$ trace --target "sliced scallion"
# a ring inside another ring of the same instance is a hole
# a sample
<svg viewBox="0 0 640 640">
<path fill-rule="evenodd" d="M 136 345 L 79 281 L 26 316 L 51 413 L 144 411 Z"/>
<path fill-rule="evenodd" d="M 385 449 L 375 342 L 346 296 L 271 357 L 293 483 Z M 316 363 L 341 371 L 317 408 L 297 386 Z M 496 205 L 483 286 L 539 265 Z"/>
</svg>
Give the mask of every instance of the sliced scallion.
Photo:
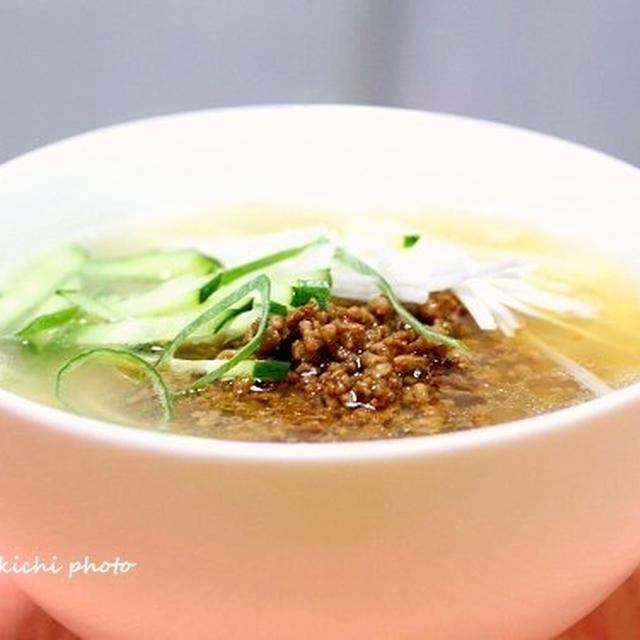
<svg viewBox="0 0 640 640">
<path fill-rule="evenodd" d="M 56 382 L 56 395 L 61 405 L 74 412 L 111 422 L 129 423 L 150 428 L 163 428 L 172 417 L 172 398 L 162 378 L 150 364 L 140 357 L 125 350 L 99 348 L 85 351 L 70 359 L 58 372 Z"/>
<path fill-rule="evenodd" d="M 203 326 L 209 323 L 220 314 L 255 291 L 259 294 L 261 300 L 259 325 L 254 336 L 230 358 L 220 366 L 204 375 L 186 388 L 176 393 L 176 395 L 181 395 L 199 388 L 222 376 L 240 362 L 246 359 L 258 348 L 265 330 L 269 313 L 270 291 L 271 284 L 267 275 L 261 274 L 239 287 L 232 293 L 211 306 L 181 330 L 167 347 L 156 363 L 156 370 L 169 364 L 175 353 L 185 341 Z"/>
<path fill-rule="evenodd" d="M 409 248 L 415 245 L 419 241 L 421 236 L 418 234 L 408 234 L 403 236 L 402 235 L 401 246 L 404 248 Z"/>
<path fill-rule="evenodd" d="M 325 237 L 320 237 L 310 242 L 278 251 L 261 257 L 225 270 L 220 273 L 218 279 L 214 278 L 207 289 L 203 293 L 201 290 L 201 298 L 206 294 L 211 295 L 218 287 L 228 284 L 255 272 L 267 269 L 269 267 L 298 256 L 311 248 L 329 242 Z"/>
<path fill-rule="evenodd" d="M 378 272 L 349 251 L 342 247 L 336 247 L 335 258 L 358 273 L 370 277 L 379 289 L 387 298 L 398 315 L 420 335 L 430 342 L 443 345 L 463 351 L 468 351 L 463 341 L 443 334 L 422 323 L 403 306 L 395 295 L 391 286 Z"/>
<path fill-rule="evenodd" d="M 326 310 L 331 296 L 330 286 L 327 282 L 307 280 L 298 280 L 298 284 L 292 287 L 292 298 L 291 302 L 292 306 L 297 307 L 301 306 L 307 303 L 312 299 L 316 300 L 320 309 Z"/>
</svg>

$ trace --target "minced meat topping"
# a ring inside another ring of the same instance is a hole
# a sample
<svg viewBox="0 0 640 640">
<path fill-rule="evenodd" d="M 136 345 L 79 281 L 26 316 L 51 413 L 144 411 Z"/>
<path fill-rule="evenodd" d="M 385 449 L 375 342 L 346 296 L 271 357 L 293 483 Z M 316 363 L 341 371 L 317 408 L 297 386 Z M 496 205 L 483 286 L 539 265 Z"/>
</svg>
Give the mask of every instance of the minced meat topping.
<svg viewBox="0 0 640 640">
<path fill-rule="evenodd" d="M 348 408 L 364 407 L 375 410 L 384 409 L 400 399 L 403 388 L 419 380 L 428 380 L 435 377 L 438 370 L 450 368 L 459 358 L 444 347 L 435 345 L 420 337 L 398 318 L 386 298 L 380 297 L 373 300 L 367 305 L 350 305 L 330 304 L 325 312 L 320 310 L 314 300 L 285 317 L 279 316 L 272 317 L 258 353 L 259 356 L 291 361 L 292 367 L 287 384 L 300 388 L 309 397 L 317 398 L 327 407 L 342 406 Z M 428 304 L 416 311 L 419 318 L 432 324 L 436 318 L 429 316 Z M 452 329 L 455 324 L 460 334 L 460 306 L 455 304 L 456 318 L 452 315 L 447 328 Z M 443 305 L 448 298 L 442 297 Z"/>
<path fill-rule="evenodd" d="M 271 382 L 239 378 L 226 382 L 216 382 L 183 399 L 176 408 L 178 431 L 223 438 L 282 441 L 356 439 L 415 435 L 472 427 L 521 417 L 578 401 L 583 393 L 574 382 L 523 341 L 493 332 L 480 331 L 467 311 L 450 292 L 433 294 L 424 304 L 412 306 L 409 310 L 421 321 L 450 336 L 463 339 L 470 347 L 469 354 L 431 343 L 403 323 L 385 297 L 374 298 L 366 305 L 335 301 L 322 311 L 314 300 L 284 316 L 271 316 L 256 357 L 291 361 L 291 370 L 285 380 Z M 226 350 L 206 357 L 229 357 L 234 351 Z M 543 387 L 545 401 L 538 400 Z M 251 339 L 251 331 L 243 340 Z"/>
</svg>

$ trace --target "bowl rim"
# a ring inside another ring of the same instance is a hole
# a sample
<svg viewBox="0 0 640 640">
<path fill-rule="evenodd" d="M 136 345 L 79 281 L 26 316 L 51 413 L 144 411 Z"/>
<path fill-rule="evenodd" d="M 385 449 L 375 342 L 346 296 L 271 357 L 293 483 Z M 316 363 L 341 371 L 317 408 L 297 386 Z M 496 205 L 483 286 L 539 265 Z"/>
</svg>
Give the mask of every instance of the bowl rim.
<svg viewBox="0 0 640 640">
<path fill-rule="evenodd" d="M 211 459 L 262 460 L 277 463 L 351 461 L 459 453 L 471 449 L 505 445 L 517 440 L 536 438 L 580 428 L 616 409 L 626 409 L 636 404 L 640 410 L 640 382 L 635 382 L 625 387 L 569 407 L 517 420 L 457 431 L 387 439 L 319 442 L 273 442 L 229 440 L 193 435 L 141 429 L 74 414 L 30 399 L 0 387 L 0 418 L 3 413 L 62 434 L 103 445 L 133 449 L 164 455 Z M 424 117 L 463 122 L 470 126 L 493 128 L 565 146 L 616 165 L 621 170 L 632 170 L 640 180 L 640 170 L 627 162 L 581 144 L 529 129 L 483 119 L 441 112 L 373 105 L 322 103 L 306 104 L 276 104 L 239 106 L 186 111 L 132 120 L 86 131 L 34 149 L 0 164 L 0 177 L 47 153 L 60 151 L 76 143 L 142 126 L 160 126 L 164 123 L 241 112 L 260 112 L 297 109 L 323 111 L 365 111 L 404 117 Z"/>
</svg>

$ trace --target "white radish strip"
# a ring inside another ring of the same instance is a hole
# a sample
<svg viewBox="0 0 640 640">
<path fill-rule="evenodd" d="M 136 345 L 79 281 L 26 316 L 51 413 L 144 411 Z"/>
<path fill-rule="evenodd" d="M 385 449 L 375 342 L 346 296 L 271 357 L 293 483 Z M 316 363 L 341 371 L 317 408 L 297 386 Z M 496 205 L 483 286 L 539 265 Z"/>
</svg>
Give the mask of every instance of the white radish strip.
<svg viewBox="0 0 640 640">
<path fill-rule="evenodd" d="M 521 277 L 528 269 L 526 265 L 517 259 L 507 260 L 481 265 L 472 270 L 468 276 L 472 278 L 507 274 L 513 274 Z"/>
<path fill-rule="evenodd" d="M 465 307 L 481 330 L 496 330 L 498 327 L 494 318 L 486 304 L 464 285 L 453 288 L 454 293 Z"/>
<path fill-rule="evenodd" d="M 421 291 L 427 295 L 431 292 L 450 289 L 464 282 L 468 279 L 468 274 L 452 273 L 419 275 L 418 270 L 412 277 L 408 277 L 404 273 L 401 278 L 396 274 L 382 273 L 395 291 L 406 290 Z"/>
<path fill-rule="evenodd" d="M 568 375 L 581 386 L 597 396 L 602 396 L 614 390 L 601 379 L 591 372 L 570 358 L 560 353 L 541 340 L 529 334 L 526 338 L 531 342 L 560 367 Z"/>
<path fill-rule="evenodd" d="M 369 300 L 378 294 L 378 290 L 374 282 L 370 277 L 355 273 L 335 261 L 331 266 L 331 273 L 333 282 L 331 292 L 333 296 L 341 298 L 356 300 Z"/>
<path fill-rule="evenodd" d="M 516 294 L 520 300 L 534 306 L 559 313 L 573 313 L 579 316 L 588 318 L 595 317 L 596 313 L 595 308 L 591 305 L 587 303 L 540 290 L 528 291 L 524 290 Z"/>
<path fill-rule="evenodd" d="M 525 315 L 528 315 L 534 317 L 541 317 L 536 309 L 531 307 L 517 298 L 502 291 L 495 285 L 493 288 L 494 299 L 502 305 Z"/>
<path fill-rule="evenodd" d="M 392 285 L 393 291 L 401 302 L 406 303 L 423 304 L 428 298 L 431 292 L 429 289 L 418 288 L 407 285 L 397 285 L 399 286 Z"/>
<path fill-rule="evenodd" d="M 596 313 L 595 307 L 589 303 L 562 295 L 543 290 L 536 287 L 530 283 L 522 281 L 518 282 L 508 281 L 494 281 L 495 286 L 500 289 L 509 291 L 521 301 L 540 308 L 561 313 L 574 313 L 586 317 L 594 317 Z"/>
<path fill-rule="evenodd" d="M 499 329 L 507 336 L 512 338 L 515 333 L 515 331 L 521 327 L 520 323 L 516 321 L 512 321 L 512 318 L 516 318 L 507 309 L 503 307 L 499 309 L 496 307 L 492 309 L 496 319 Z"/>
<path fill-rule="evenodd" d="M 379 294 L 378 290 L 370 280 L 362 280 L 349 282 L 348 280 L 337 280 L 334 276 L 334 281 L 331 292 L 332 296 L 349 300 L 367 301 Z"/>
<path fill-rule="evenodd" d="M 522 325 L 512 312 L 501 302 L 499 297 L 494 289 L 489 283 L 478 280 L 474 280 L 467 283 L 470 288 L 479 298 L 485 302 L 493 315 L 498 326 L 506 335 L 511 336 L 514 334 L 515 330 L 519 329 Z"/>
<path fill-rule="evenodd" d="M 573 291 L 573 287 L 568 282 L 560 282 L 556 280 L 545 277 L 544 278 L 534 276 L 529 280 L 522 280 L 519 282 L 509 278 L 504 281 L 507 286 L 518 286 L 521 284 L 536 290 L 543 290 L 569 297 Z"/>
</svg>

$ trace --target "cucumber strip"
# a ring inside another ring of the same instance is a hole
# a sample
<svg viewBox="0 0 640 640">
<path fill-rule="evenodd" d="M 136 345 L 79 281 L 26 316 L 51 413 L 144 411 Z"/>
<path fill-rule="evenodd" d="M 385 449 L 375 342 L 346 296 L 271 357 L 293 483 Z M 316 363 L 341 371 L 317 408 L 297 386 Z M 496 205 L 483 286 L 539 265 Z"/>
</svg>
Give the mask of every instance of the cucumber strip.
<svg viewBox="0 0 640 640">
<path fill-rule="evenodd" d="M 263 270 L 272 282 L 271 299 L 286 306 L 291 304 L 293 286 L 297 284 L 298 278 L 326 282 L 331 286 L 331 274 L 329 266 L 333 256 L 333 246 L 326 238 L 321 237 L 309 243 L 280 251 L 218 273 L 199 290 L 199 301 L 213 303 L 232 291 L 231 284 L 236 285 L 242 284 L 255 275 L 255 271 Z"/>
<path fill-rule="evenodd" d="M 288 314 L 289 310 L 287 306 L 273 300 L 270 300 L 268 309 L 269 315 L 278 315 L 285 316 Z"/>
<path fill-rule="evenodd" d="M 302 279 L 325 283 L 329 288 L 333 285 L 333 281 L 330 267 L 325 267 L 306 274 Z"/>
<path fill-rule="evenodd" d="M 204 275 L 222 268 L 220 261 L 195 250 L 187 249 L 180 250 L 154 250 L 127 257 L 92 260 L 85 266 L 84 273 L 91 278 L 106 280 L 128 280 L 160 282 L 184 275 Z"/>
<path fill-rule="evenodd" d="M 192 312 L 156 317 L 130 318 L 118 322 L 108 323 L 90 324 L 80 327 L 72 337 L 75 343 L 81 346 L 88 346 L 117 345 L 133 347 L 140 344 L 157 343 L 169 343 L 185 325 L 197 318 L 199 312 Z M 203 335 L 203 331 L 196 335 Z"/>
<path fill-rule="evenodd" d="M 262 312 L 260 303 L 256 305 L 244 312 L 236 315 L 225 323 L 216 333 L 218 340 L 214 341 L 220 344 L 224 344 L 235 340 L 245 335 L 251 328 L 255 322 L 259 320 Z M 286 316 L 289 312 L 289 308 L 271 300 L 268 307 L 268 316 L 277 315 Z"/>
<path fill-rule="evenodd" d="M 197 308 L 188 312 L 152 317 L 127 318 L 116 322 L 88 324 L 81 326 L 69 338 L 79 346 L 124 346 L 132 348 L 142 344 L 166 344 L 172 341 L 181 330 L 200 315 L 204 310 Z M 248 331 L 255 320 L 260 317 L 259 307 L 249 308 L 249 302 L 255 303 L 252 296 L 246 303 L 247 307 L 243 312 L 224 314 L 199 328 L 192 337 L 198 339 L 207 339 L 215 335 L 214 343 L 222 343 L 242 336 Z M 285 306 L 271 300 L 268 309 L 269 314 L 285 315 L 289 312 Z"/>
<path fill-rule="evenodd" d="M 68 321 L 78 316 L 80 309 L 78 306 L 71 306 L 60 310 L 38 316 L 23 328 L 15 334 L 17 336 L 26 339 L 34 336 L 42 332 L 65 325 Z"/>
<path fill-rule="evenodd" d="M 220 272 L 211 279 L 206 282 L 200 289 L 198 293 L 198 300 L 201 304 L 209 300 L 215 293 L 215 300 L 219 299 L 234 290 L 229 283 L 221 287 L 223 272 Z M 289 286 L 283 283 L 279 284 L 273 281 L 273 276 L 268 272 L 266 273 L 272 278 L 272 298 L 278 298 L 283 300 L 283 304 L 289 303 L 290 290 Z M 233 281 L 233 285 L 237 286 L 248 280 L 251 274 Z M 317 271 L 318 279 L 324 279 L 321 277 L 330 271 L 326 269 Z M 292 278 L 289 274 L 281 279 L 286 282 Z"/>
<path fill-rule="evenodd" d="M 216 334 L 218 344 L 226 344 L 240 338 L 249 332 L 254 323 L 261 317 L 262 310 L 259 304 L 251 309 L 230 319 Z"/>
<path fill-rule="evenodd" d="M 29 314 L 21 320 L 21 324 L 22 328 L 16 331 L 14 335 L 18 334 L 32 322 L 38 318 L 38 317 L 48 315 L 61 310 L 69 308 L 71 306 L 75 306 L 55 293 L 49 297 L 36 308 L 31 310 Z"/>
<path fill-rule="evenodd" d="M 103 302 L 79 290 L 73 290 L 61 289 L 56 292 L 57 295 L 69 302 L 73 305 L 80 308 L 87 315 L 102 320 L 106 320 L 114 323 L 122 318 L 120 314 Z"/>
<path fill-rule="evenodd" d="M 86 350 L 72 358 L 58 370 L 56 381 L 56 395 L 59 402 L 66 408 L 74 412 L 113 422 L 132 422 L 143 426 L 159 428 L 166 426 L 172 416 L 172 398 L 163 380 L 153 367 L 142 358 L 128 351 L 104 348 Z M 139 397 L 146 392 L 140 383 L 146 383 L 152 392 L 155 403 L 150 404 L 147 398 Z M 114 377 L 109 383 L 105 383 L 105 373 Z M 141 407 L 144 412 L 134 417 L 135 410 Z"/>
<path fill-rule="evenodd" d="M 292 294 L 290 285 L 278 283 L 272 281 L 269 308 L 270 315 L 287 315 L 291 302 Z M 230 285 L 226 285 L 217 290 L 200 309 L 204 310 L 217 303 L 225 297 L 235 292 L 238 286 L 248 281 L 248 278 L 243 278 L 241 282 L 236 282 Z M 246 311 L 252 308 L 260 309 L 260 298 L 257 292 L 251 292 L 241 306 L 247 305 Z M 227 316 L 227 320 L 232 320 L 233 317 L 241 314 L 232 314 L 231 316 Z M 216 322 L 214 327 L 218 326 Z"/>
<path fill-rule="evenodd" d="M 219 379 L 228 379 L 241 376 L 251 377 L 255 379 L 276 380 L 285 378 L 290 368 L 290 362 L 270 360 L 244 360 L 225 372 Z M 188 373 L 198 375 L 204 375 L 226 364 L 226 359 L 199 360 L 175 359 L 169 361 L 170 369 L 180 373 Z"/>
<path fill-rule="evenodd" d="M 261 274 L 238 288 L 228 296 L 211 306 L 195 319 L 182 329 L 161 355 L 156 364 L 156 369 L 160 368 L 172 359 L 177 349 L 191 336 L 225 310 L 248 296 L 251 292 L 255 291 L 259 294 L 261 302 L 261 312 L 259 325 L 253 338 L 222 365 L 206 374 L 184 389 L 180 391 L 175 395 L 182 395 L 197 389 L 222 376 L 236 365 L 249 357 L 258 347 L 267 325 L 271 283 L 267 275 Z"/>
<path fill-rule="evenodd" d="M 4 285 L 3 290 L 0 294 L 0 330 L 6 330 L 44 302 L 53 294 L 56 289 L 81 268 L 88 259 L 87 251 L 78 247 L 72 246 L 50 254 L 39 260 L 31 263 Z"/>
<path fill-rule="evenodd" d="M 217 318 L 215 318 L 212 327 L 212 333 L 217 333 L 228 323 L 237 316 L 252 309 L 253 305 L 253 298 L 251 298 L 239 307 L 229 308 L 219 314 Z"/>
<path fill-rule="evenodd" d="M 271 302 L 285 308 L 291 307 L 292 295 L 292 287 L 294 283 L 286 284 L 272 281 L 271 292 Z"/>
<path fill-rule="evenodd" d="M 169 280 L 143 293 L 132 295 L 120 300 L 109 298 L 108 305 L 121 317 L 140 317 L 164 315 L 196 307 L 199 303 L 199 291 L 210 280 L 210 276 L 200 276 L 186 275 Z"/>
<path fill-rule="evenodd" d="M 373 280 L 378 288 L 387 298 L 398 315 L 419 334 L 432 343 L 444 345 L 462 351 L 468 350 L 464 342 L 441 333 L 422 323 L 406 309 L 402 305 L 395 295 L 391 286 L 378 272 L 343 247 L 337 247 L 335 251 L 335 258 L 358 273 L 368 276 Z"/>
<path fill-rule="evenodd" d="M 327 238 L 320 238 L 315 243 L 308 247 L 294 258 L 274 265 L 267 270 L 267 274 L 275 281 L 290 282 L 292 277 L 312 280 L 325 281 L 332 285 L 330 269 L 332 263 L 334 251 L 334 245 Z"/>
<path fill-rule="evenodd" d="M 320 309 L 326 310 L 330 299 L 331 293 L 330 286 L 326 282 L 310 280 L 298 280 L 298 284 L 292 287 L 292 298 L 291 303 L 294 307 L 298 307 L 307 303 L 312 299 L 316 300 Z"/>
</svg>

